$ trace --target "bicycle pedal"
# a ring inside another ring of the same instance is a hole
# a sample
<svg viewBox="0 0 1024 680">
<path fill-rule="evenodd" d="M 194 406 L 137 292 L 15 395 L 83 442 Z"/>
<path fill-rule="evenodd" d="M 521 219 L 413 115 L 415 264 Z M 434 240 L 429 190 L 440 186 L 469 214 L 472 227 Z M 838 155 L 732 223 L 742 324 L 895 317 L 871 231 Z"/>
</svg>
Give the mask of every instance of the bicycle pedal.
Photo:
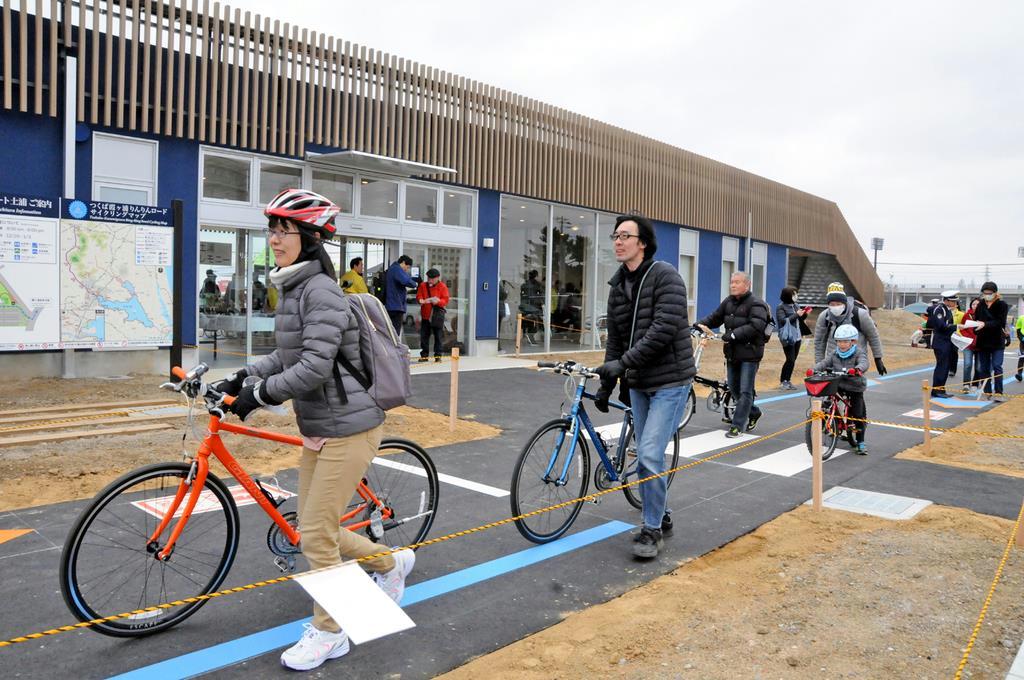
<svg viewBox="0 0 1024 680">
<path fill-rule="evenodd" d="M 600 505 L 603 498 L 599 496 L 588 500 L 587 502 L 591 503 L 595 505 Z"/>
<path fill-rule="evenodd" d="M 290 555 L 288 556 L 281 556 L 275 557 L 274 562 L 275 566 L 278 568 L 280 572 L 285 573 L 291 572 L 295 570 L 295 557 Z"/>
</svg>

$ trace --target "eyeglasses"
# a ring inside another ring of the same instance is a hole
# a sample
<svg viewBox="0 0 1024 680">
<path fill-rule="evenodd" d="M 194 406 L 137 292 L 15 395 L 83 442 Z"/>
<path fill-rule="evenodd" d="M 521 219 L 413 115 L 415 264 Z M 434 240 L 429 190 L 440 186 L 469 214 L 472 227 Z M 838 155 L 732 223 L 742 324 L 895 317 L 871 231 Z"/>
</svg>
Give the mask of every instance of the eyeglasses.
<svg viewBox="0 0 1024 680">
<path fill-rule="evenodd" d="M 287 236 L 296 235 L 300 233 L 297 231 L 287 231 L 280 229 L 266 229 L 266 236 L 268 240 L 275 238 L 282 239 Z"/>
<path fill-rule="evenodd" d="M 635 234 L 616 232 L 608 236 L 612 242 L 622 241 L 627 242 L 631 238 L 639 238 L 639 234 Z"/>
</svg>

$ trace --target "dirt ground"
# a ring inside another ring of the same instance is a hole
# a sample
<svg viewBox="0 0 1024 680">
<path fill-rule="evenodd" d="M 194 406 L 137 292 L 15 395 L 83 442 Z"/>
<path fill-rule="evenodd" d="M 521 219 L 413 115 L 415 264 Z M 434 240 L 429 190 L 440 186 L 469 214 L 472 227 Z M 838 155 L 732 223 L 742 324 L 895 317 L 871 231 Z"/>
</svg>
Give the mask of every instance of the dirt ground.
<svg viewBox="0 0 1024 680">
<path fill-rule="evenodd" d="M 920 326 L 921 318 L 901 310 L 876 310 L 871 313 L 879 330 L 883 345 L 883 356 L 886 367 L 890 371 L 932 362 L 934 358 L 931 350 L 910 347 L 910 335 Z M 778 387 L 781 369 L 785 359 L 781 344 L 774 337 L 768 344 L 758 372 L 756 385 L 758 390 L 767 391 Z M 701 376 L 719 380 L 726 379 L 721 344 L 713 340 L 706 348 L 700 371 Z M 596 366 L 603 361 L 604 355 L 602 351 L 566 352 L 538 355 L 522 355 L 530 359 L 556 361 L 574 360 L 589 366 Z M 813 338 L 804 338 L 794 372 L 794 384 L 798 385 L 807 368 L 813 365 Z M 815 316 L 807 322 L 813 331 Z M 872 360 L 870 374 L 874 374 L 874 364 Z M 703 397 L 702 390 L 697 390 L 698 395 Z"/>
<path fill-rule="evenodd" d="M 930 453 L 926 455 L 923 444 L 901 452 L 897 457 L 918 460 L 1019 477 L 1024 477 L 1024 440 L 990 438 L 951 433 L 932 438 Z M 1004 404 L 969 419 L 956 428 L 968 431 L 1016 435 L 1024 435 L 1024 397 L 1014 397 Z M 943 427 L 944 420 L 932 422 L 932 427 Z M 934 405 L 936 411 L 953 410 Z"/>
<path fill-rule="evenodd" d="M 952 678 L 1012 530 L 1012 522 L 959 509 L 931 506 L 911 521 L 897 522 L 832 510 L 815 513 L 804 506 L 709 554 L 686 563 L 673 572 L 609 602 L 578 612 L 566 612 L 562 622 L 441 676 L 447 680 L 485 678 L 527 680 L 585 678 Z M 964 677 L 1003 678 L 1024 635 L 1024 576 L 1020 550 L 1012 551 Z M 685 535 L 667 540 L 685 541 Z"/>
<path fill-rule="evenodd" d="M 185 450 L 194 451 L 198 444 L 191 436 L 183 442 L 187 419 L 182 418 L 169 421 L 171 429 L 135 434 L 89 438 L 0 449 L 0 511 L 89 497 L 122 473 L 146 464 L 181 459 Z M 39 379 L 7 382 L 0 403 L 1 411 L 63 404 L 81 404 L 165 398 L 173 401 L 177 396 L 157 389 L 163 376 L 138 375 L 122 380 L 88 379 Z M 401 407 L 388 412 L 384 435 L 411 439 L 426 447 L 493 437 L 501 433 L 498 428 L 472 420 L 472 414 L 459 419 L 454 432 L 450 432 L 448 416 L 410 407 Z M 225 440 L 228 448 L 252 475 L 266 475 L 297 466 L 300 448 L 226 433 Z M 252 426 L 293 434 L 298 433 L 293 416 L 257 412 L 246 422 Z M 196 430 L 201 434 L 205 431 L 206 413 L 199 410 Z M 214 461 L 213 468 L 218 475 L 226 475 L 226 471 Z M 75 423 L 67 426 L 78 428 L 87 425 Z"/>
</svg>

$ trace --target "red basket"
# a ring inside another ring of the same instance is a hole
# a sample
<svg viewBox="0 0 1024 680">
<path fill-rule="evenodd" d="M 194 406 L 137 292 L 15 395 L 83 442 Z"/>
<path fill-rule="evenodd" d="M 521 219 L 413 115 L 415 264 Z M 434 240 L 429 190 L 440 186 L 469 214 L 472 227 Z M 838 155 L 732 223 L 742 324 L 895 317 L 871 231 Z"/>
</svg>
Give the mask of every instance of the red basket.
<svg viewBox="0 0 1024 680">
<path fill-rule="evenodd" d="M 804 383 L 808 395 L 812 397 L 825 397 L 832 396 L 837 394 L 841 377 L 837 376 L 814 376 L 805 378 Z"/>
</svg>

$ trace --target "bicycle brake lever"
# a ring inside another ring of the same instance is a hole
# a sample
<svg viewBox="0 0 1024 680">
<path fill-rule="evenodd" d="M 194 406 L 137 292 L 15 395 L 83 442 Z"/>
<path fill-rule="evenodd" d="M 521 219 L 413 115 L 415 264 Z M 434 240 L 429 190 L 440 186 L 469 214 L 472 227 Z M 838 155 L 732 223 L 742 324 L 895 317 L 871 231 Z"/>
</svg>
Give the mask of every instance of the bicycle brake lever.
<svg viewBox="0 0 1024 680">
<path fill-rule="evenodd" d="M 160 385 L 160 389 L 165 389 L 170 391 L 181 392 L 183 383 L 164 382 Z"/>
</svg>

